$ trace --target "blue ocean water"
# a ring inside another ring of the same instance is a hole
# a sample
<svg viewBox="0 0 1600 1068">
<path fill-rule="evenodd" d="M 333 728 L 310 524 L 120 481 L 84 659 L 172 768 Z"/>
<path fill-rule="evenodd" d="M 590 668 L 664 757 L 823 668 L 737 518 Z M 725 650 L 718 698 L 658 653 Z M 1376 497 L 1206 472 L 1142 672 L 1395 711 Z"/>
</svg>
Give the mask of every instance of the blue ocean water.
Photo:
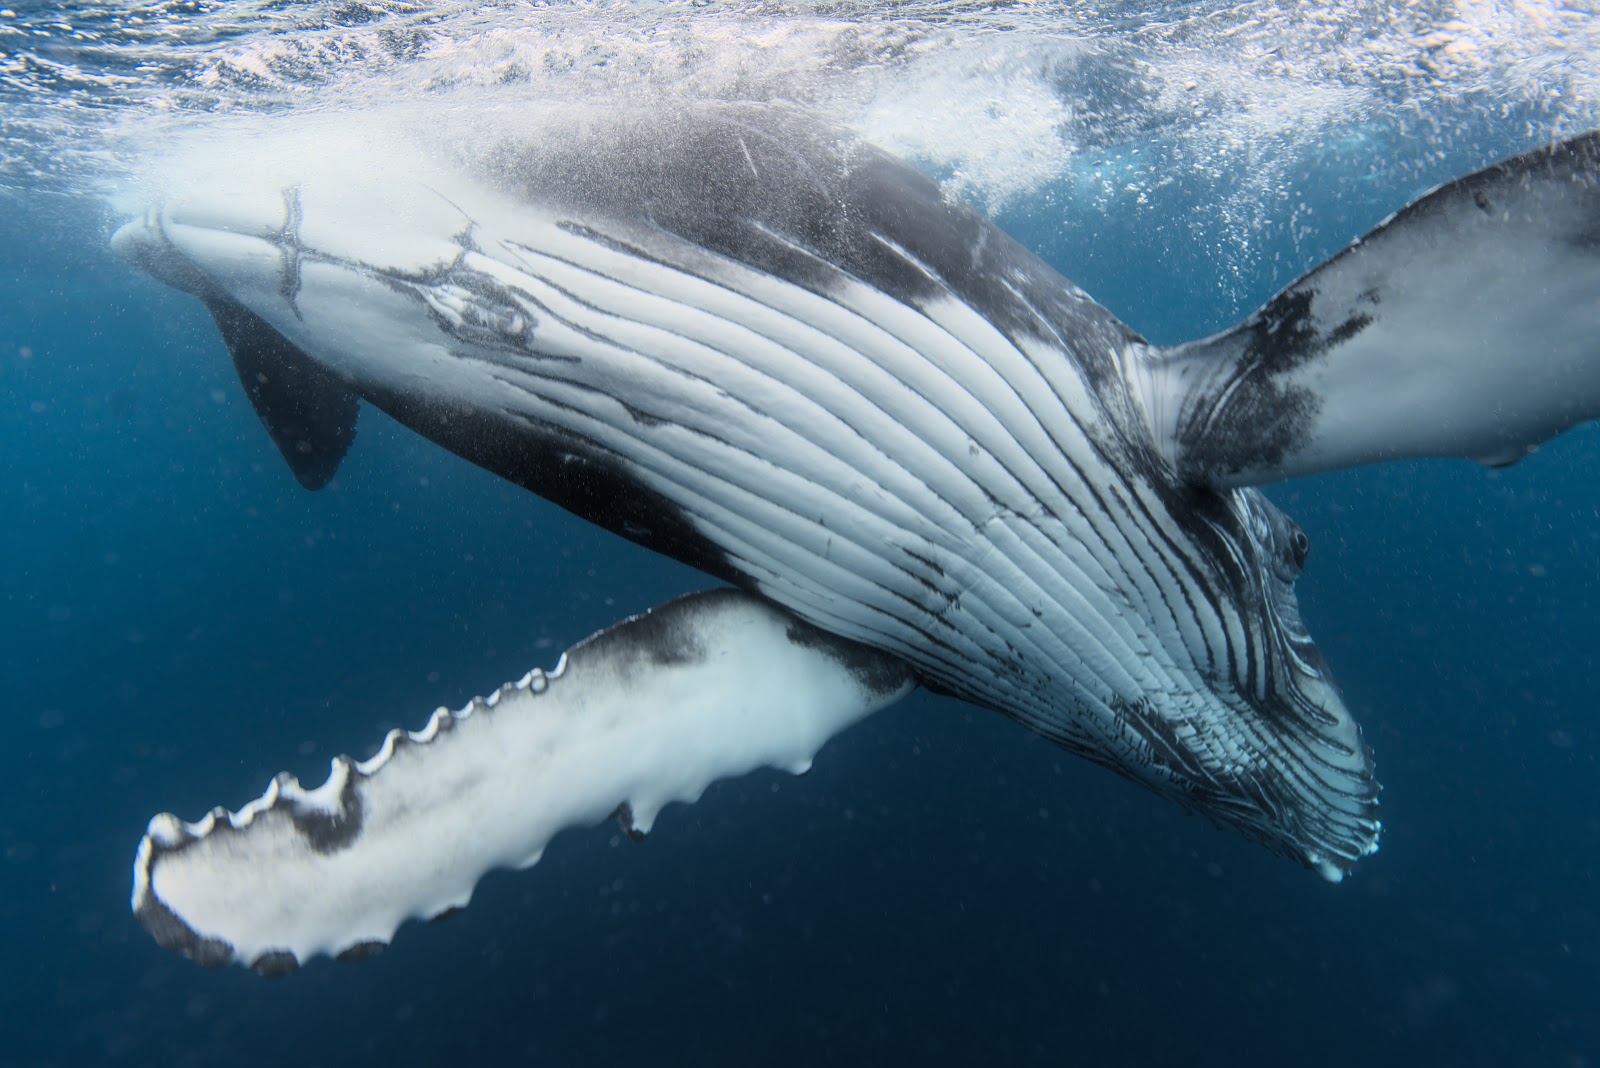
<svg viewBox="0 0 1600 1068">
<path fill-rule="evenodd" d="M 1600 727 L 1594 697 L 1600 592 L 1600 428 L 1580 427 L 1513 468 L 1490 472 L 1464 461 L 1399 464 L 1288 483 L 1269 492 L 1313 537 L 1312 559 L 1298 587 L 1305 615 L 1378 756 L 1385 826 L 1382 851 L 1336 887 L 1060 751 L 995 715 L 920 693 L 831 742 L 805 778 L 764 772 L 713 787 L 697 805 L 671 807 L 641 845 L 608 826 L 563 834 L 534 870 L 486 878 L 469 909 L 446 924 L 406 926 L 388 953 L 355 966 L 320 962 L 283 981 L 200 969 L 155 947 L 126 908 L 132 852 L 150 814 L 241 805 L 284 768 L 315 784 L 336 752 L 367 756 L 384 732 L 518 676 L 592 631 L 706 581 L 466 465 L 370 411 L 333 486 L 301 492 L 260 429 L 204 309 L 116 260 L 106 246 L 108 218 L 61 189 L 20 189 L 2 202 L 0 278 L 0 639 L 9 678 L 0 813 L 6 887 L 0 898 L 0 1062 L 19 1065 L 490 1064 L 1406 1064 L 1587 1066 L 1600 1059 Z M 1326 154 L 1286 180 L 1319 217 L 1305 240 L 1264 214 L 1242 259 L 1197 207 L 1221 198 L 1199 177 L 1159 188 L 1139 212 L 1108 217 L 1075 201 L 1068 180 L 1001 207 L 1001 223 L 1156 342 L 1195 337 L 1231 322 L 1425 186 L 1528 144 L 1506 119 L 1481 141 L 1461 136 L 1404 176 L 1361 180 L 1378 147 Z"/>
</svg>

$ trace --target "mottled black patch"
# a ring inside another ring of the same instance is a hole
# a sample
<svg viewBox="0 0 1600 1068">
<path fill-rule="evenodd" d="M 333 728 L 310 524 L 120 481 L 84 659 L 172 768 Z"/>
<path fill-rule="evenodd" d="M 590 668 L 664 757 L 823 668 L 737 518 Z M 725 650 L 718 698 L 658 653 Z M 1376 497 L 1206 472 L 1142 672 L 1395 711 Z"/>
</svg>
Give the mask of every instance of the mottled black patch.
<svg viewBox="0 0 1600 1068">
<path fill-rule="evenodd" d="M 636 825 L 631 804 L 624 802 L 617 807 L 613 814 L 620 828 L 631 841 L 641 842 L 647 837 L 646 833 Z"/>
<path fill-rule="evenodd" d="M 265 952 L 250 964 L 251 970 L 261 976 L 268 978 L 281 978 L 292 974 L 299 969 L 300 964 L 296 956 L 291 952 L 279 950 Z"/>
<path fill-rule="evenodd" d="M 841 665 L 869 695 L 879 696 L 894 693 L 912 679 L 911 668 L 900 659 L 873 648 L 831 634 L 795 618 L 786 629 L 786 635 L 793 644 L 820 652 Z"/>
<path fill-rule="evenodd" d="M 332 812 L 304 803 L 292 803 L 287 806 L 287 814 L 293 825 L 314 851 L 321 854 L 331 854 L 341 851 L 353 843 L 361 832 L 364 814 L 364 807 L 358 788 L 361 776 L 351 769 L 339 797 L 337 810 Z"/>
<path fill-rule="evenodd" d="M 297 480 L 307 489 L 318 490 L 330 481 L 354 440 L 358 417 L 358 397 L 332 373 L 306 355 L 260 318 L 227 297 L 210 295 L 203 298 L 231 354 L 238 376 L 256 413 Z"/>
<path fill-rule="evenodd" d="M 376 956 L 385 950 L 388 946 L 384 941 L 370 940 L 353 944 L 340 951 L 336 956 L 337 961 L 349 962 L 367 959 Z"/>
<path fill-rule="evenodd" d="M 1197 420 L 1185 424 L 1178 433 L 1182 476 L 1197 483 L 1223 479 L 1246 469 L 1268 468 L 1280 464 L 1310 443 L 1315 418 L 1321 408 L 1320 398 L 1308 388 L 1289 385 L 1267 376 L 1260 376 L 1227 396 L 1225 406 L 1208 420 Z"/>
<path fill-rule="evenodd" d="M 1282 292 L 1236 330 L 1192 350 L 1191 360 L 1214 364 L 1206 378 L 1211 384 L 1186 400 L 1177 433 L 1183 477 L 1196 481 L 1208 481 L 1244 470 L 1274 467 L 1308 445 L 1323 400 L 1313 389 L 1298 383 L 1293 373 L 1355 337 L 1372 324 L 1381 295 L 1374 289 L 1360 295 L 1358 308 L 1340 309 L 1341 318 L 1330 326 L 1321 325 L 1316 314 L 1317 290 L 1310 279 Z"/>
<path fill-rule="evenodd" d="M 1178 432 L 1184 476 L 1201 480 L 1251 469 L 1270 468 L 1306 445 L 1319 402 L 1310 390 L 1285 384 L 1289 373 L 1360 333 L 1372 323 L 1383 294 L 1371 288 L 1358 296 L 1352 307 L 1319 309 L 1327 324 L 1319 327 L 1312 315 L 1313 300 L 1326 278 L 1371 269 L 1358 265 L 1380 262 L 1390 242 L 1414 233 L 1471 226 L 1539 226 L 1538 220 L 1549 217 L 1547 238 L 1589 252 L 1600 245 L 1600 135 L 1599 131 L 1514 157 L 1443 185 L 1398 211 L 1388 220 L 1281 293 L 1240 328 L 1201 348 L 1234 370 L 1211 377 L 1189 403 Z"/>
<path fill-rule="evenodd" d="M 1253 373 L 1277 374 L 1300 367 L 1325 353 L 1331 348 L 1357 335 L 1372 322 L 1372 315 L 1364 311 L 1352 311 L 1330 328 L 1319 327 L 1315 318 L 1317 290 L 1311 286 L 1287 289 L 1278 294 L 1259 312 L 1244 324 L 1246 343 L 1241 364 L 1247 364 Z M 1362 296 L 1373 303 L 1377 303 L 1377 293 L 1370 291 Z"/>
<path fill-rule="evenodd" d="M 789 611 L 751 593 L 723 588 L 685 595 L 593 635 L 568 651 L 569 660 L 575 664 L 595 659 L 610 659 L 621 667 L 642 660 L 654 666 L 700 663 L 707 655 L 697 632 L 704 618 L 756 598 L 790 619 L 785 634 L 795 644 L 827 654 L 852 674 L 867 692 L 877 695 L 893 692 L 912 678 L 910 668 L 895 657 L 823 631 L 792 616 Z M 616 811 L 619 821 L 632 819 L 631 808 L 625 804 Z"/>
<path fill-rule="evenodd" d="M 569 658 L 587 660 L 591 658 L 616 658 L 626 661 L 638 660 L 655 667 L 687 666 L 705 662 L 706 650 L 695 630 L 695 617 L 705 604 L 698 595 L 668 602 L 650 611 L 603 630 L 569 651 Z"/>
<path fill-rule="evenodd" d="M 152 890 L 143 896 L 134 910 L 135 917 L 161 948 L 179 953 L 205 968 L 218 968 L 232 962 L 235 951 L 229 942 L 201 936 L 163 902 Z M 158 846 L 150 861 L 151 875 L 163 855 Z"/>
<path fill-rule="evenodd" d="M 296 316 L 300 317 L 297 300 L 302 284 L 302 253 L 306 250 L 299 236 L 299 228 L 303 219 L 303 210 L 300 187 L 296 185 L 284 190 L 285 222 L 273 239 L 278 249 L 281 261 L 280 272 L 279 295 L 289 306 Z"/>
</svg>

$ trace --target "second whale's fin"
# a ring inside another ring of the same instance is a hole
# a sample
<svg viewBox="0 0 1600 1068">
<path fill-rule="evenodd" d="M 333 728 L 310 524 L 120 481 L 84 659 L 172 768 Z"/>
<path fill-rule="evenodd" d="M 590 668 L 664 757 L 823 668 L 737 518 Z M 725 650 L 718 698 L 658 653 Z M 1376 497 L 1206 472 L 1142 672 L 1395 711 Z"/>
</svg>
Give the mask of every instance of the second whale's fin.
<svg viewBox="0 0 1600 1068">
<path fill-rule="evenodd" d="M 204 294 L 205 301 L 230 351 L 238 376 L 258 416 L 297 480 L 307 489 L 319 490 L 331 480 L 355 438 L 359 407 L 357 395 L 335 375 L 302 352 L 267 323 L 231 298 Z"/>
<path fill-rule="evenodd" d="M 769 766 L 802 773 L 828 738 L 911 690 L 912 674 L 900 660 L 819 631 L 757 597 L 729 589 L 684 597 L 601 632 L 569 650 L 553 673 L 536 671 L 455 713 L 438 709 L 422 732 L 391 731 L 375 756 L 360 764 L 339 756 L 326 783 L 309 791 L 285 773 L 272 781 L 264 795 L 235 813 L 218 808 L 194 824 L 164 813 L 151 820 L 134 867 L 133 912 L 159 943 L 210 967 L 237 962 L 264 974 L 283 974 L 314 956 L 361 957 L 382 949 L 405 919 L 438 917 L 467 903 L 479 878 L 493 868 L 525 868 L 535 863 L 556 832 L 616 815 L 630 834 L 643 835 L 667 803 L 695 801 L 713 781 Z"/>
<path fill-rule="evenodd" d="M 1592 133 L 1494 165 L 1433 190 L 1389 218 L 1364 237 L 1284 290 L 1239 327 L 1207 340 L 1147 352 L 1129 368 L 1159 449 L 1185 481 L 1216 486 L 1248 485 L 1367 463 L 1415 457 L 1463 456 L 1494 465 L 1510 464 L 1550 437 L 1600 415 L 1600 133 Z"/>
</svg>

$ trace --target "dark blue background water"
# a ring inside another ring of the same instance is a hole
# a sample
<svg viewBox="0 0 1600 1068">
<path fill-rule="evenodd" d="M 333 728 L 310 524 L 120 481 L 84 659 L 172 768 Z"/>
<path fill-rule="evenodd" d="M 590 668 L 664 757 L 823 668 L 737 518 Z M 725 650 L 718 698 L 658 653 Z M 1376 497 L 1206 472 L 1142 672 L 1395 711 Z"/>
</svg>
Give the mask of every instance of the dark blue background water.
<svg viewBox="0 0 1600 1068">
<path fill-rule="evenodd" d="M 1465 462 L 1397 465 L 1277 487 L 1272 494 L 1313 536 L 1301 604 L 1378 754 L 1386 826 L 1382 852 L 1334 887 L 1057 750 L 999 717 L 921 694 L 835 740 L 804 779 L 770 772 L 714 787 L 696 807 L 671 807 L 642 846 L 608 827 L 564 834 L 532 872 L 489 876 L 466 913 L 446 925 L 407 925 L 387 954 L 359 965 L 318 964 L 283 982 L 199 969 L 156 948 L 127 912 L 131 855 L 150 814 L 245 803 L 282 767 L 320 783 L 333 753 L 369 754 L 383 732 L 518 676 L 592 630 L 705 582 L 466 466 L 367 411 L 355 448 L 331 489 L 299 492 L 251 413 L 200 305 L 114 262 L 83 206 L 43 199 L 10 203 L 0 219 L 0 618 L 6 740 L 1 755 L 0 1060 L 7 1064 L 772 1064 L 1592 1065 L 1600 1058 L 1600 723 L 1594 699 L 1600 589 L 1600 429 L 1581 428 L 1516 468 L 1491 474 Z M 1011 228 L 1152 338 L 1169 342 L 1221 327 L 1414 192 L 1307 174 L 1318 233 L 1296 248 L 1274 218 L 1252 234 L 1270 247 L 1242 285 L 1225 268 L 1235 254 L 1207 225 L 1208 191 L 1179 184 L 1138 218 L 1092 218 L 1058 198 L 1012 210 Z"/>
</svg>

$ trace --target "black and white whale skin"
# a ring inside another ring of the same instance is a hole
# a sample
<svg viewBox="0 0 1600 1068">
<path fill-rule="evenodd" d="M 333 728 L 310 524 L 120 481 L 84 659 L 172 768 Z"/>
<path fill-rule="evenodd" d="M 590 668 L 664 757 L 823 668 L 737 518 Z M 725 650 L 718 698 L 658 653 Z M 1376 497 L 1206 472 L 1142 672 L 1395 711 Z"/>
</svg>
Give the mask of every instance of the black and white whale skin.
<svg viewBox="0 0 1600 1068">
<path fill-rule="evenodd" d="M 1509 160 L 1427 193 L 1223 335 L 1156 348 L 924 174 L 846 132 L 789 107 L 711 105 L 675 111 L 545 109 L 465 154 L 420 129 L 381 167 L 363 144 L 286 159 L 170 195 L 115 233 L 118 252 L 211 309 L 257 411 L 296 477 L 313 489 L 327 482 L 352 442 L 363 399 L 442 446 L 623 536 L 698 567 L 731 585 L 603 631 L 547 676 L 537 672 L 354 763 L 342 757 L 317 791 L 284 776 L 240 812 L 153 819 L 136 863 L 133 908 L 160 942 L 210 965 L 236 961 L 276 974 L 318 954 L 360 956 L 388 942 L 399 922 L 464 905 L 483 870 L 532 864 L 556 829 L 613 813 L 641 834 L 669 800 L 693 800 L 712 779 L 765 765 L 802 769 L 827 737 L 919 684 L 998 712 L 1336 880 L 1378 846 L 1377 790 L 1369 751 L 1299 616 L 1293 586 L 1308 550 L 1306 535 L 1252 486 L 1295 475 L 1408 456 L 1462 456 L 1503 464 L 1600 411 L 1600 138 L 1593 134 Z"/>
</svg>

